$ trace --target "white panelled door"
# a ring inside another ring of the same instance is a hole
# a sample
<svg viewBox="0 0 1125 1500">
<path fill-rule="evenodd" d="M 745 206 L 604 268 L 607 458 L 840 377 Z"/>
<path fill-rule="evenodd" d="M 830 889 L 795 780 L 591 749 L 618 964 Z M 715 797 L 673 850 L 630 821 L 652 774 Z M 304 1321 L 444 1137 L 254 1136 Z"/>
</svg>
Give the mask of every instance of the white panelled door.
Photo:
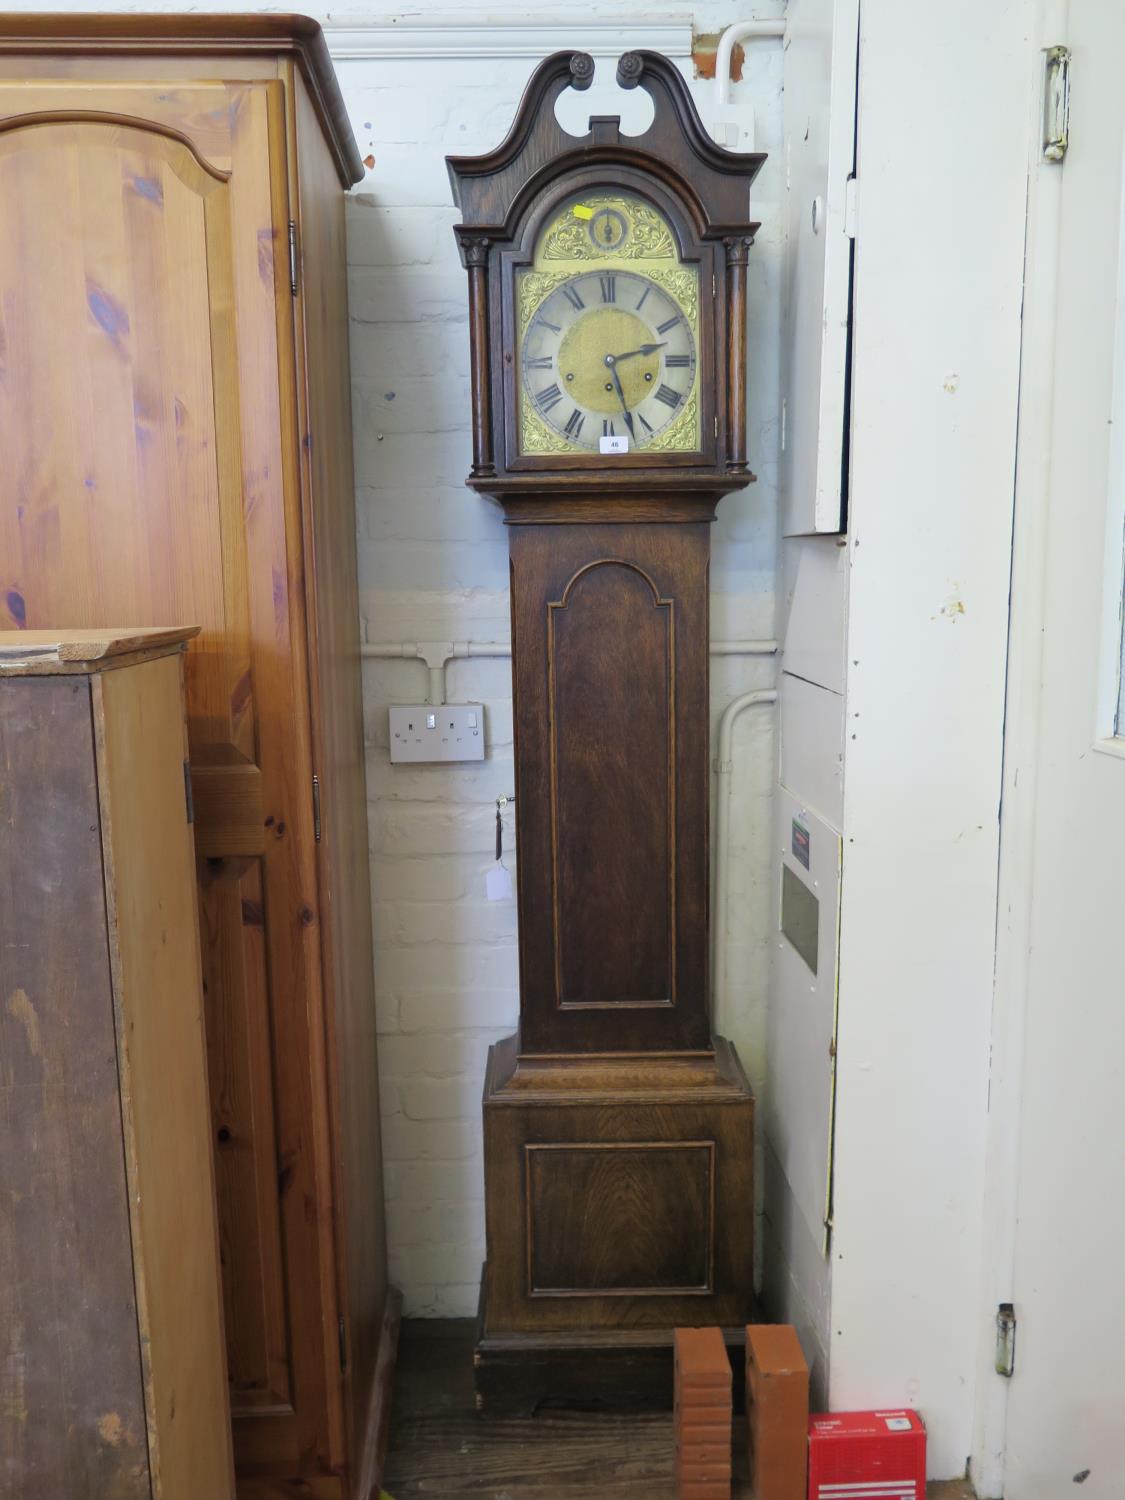
<svg viewBox="0 0 1125 1500">
<path fill-rule="evenodd" d="M 1121 1282 L 1125 1230 L 1125 738 L 1117 737 L 1125 501 L 1125 87 L 1125 5 L 1105 0 L 1071 0 L 1065 35 L 1049 38 L 1072 49 L 1070 147 L 1062 165 L 1043 167 L 1059 196 L 1053 355 L 1037 350 L 1051 366 L 1046 478 L 1037 491 L 1047 510 L 1017 504 L 1012 662 L 1032 661 L 1016 691 L 1038 693 L 1038 715 L 1008 713 L 1008 769 L 1002 837 L 1024 842 L 1030 862 L 1026 931 L 1020 933 L 1024 1019 L 1013 1295 L 1019 1330 L 1008 1401 L 1004 1500 L 1121 1500 L 1125 1493 L 1125 1296 Z M 1020 547 L 1032 546 L 1038 532 L 1039 577 L 1018 567 Z M 1005 969 L 1006 916 L 1002 920 L 1000 982 Z"/>
</svg>

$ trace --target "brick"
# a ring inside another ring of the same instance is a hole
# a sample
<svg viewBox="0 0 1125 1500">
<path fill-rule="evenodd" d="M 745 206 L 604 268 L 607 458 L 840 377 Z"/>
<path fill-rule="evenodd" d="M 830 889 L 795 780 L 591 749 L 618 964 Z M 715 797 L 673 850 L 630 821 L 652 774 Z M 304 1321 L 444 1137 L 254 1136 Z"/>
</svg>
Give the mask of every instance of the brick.
<svg viewBox="0 0 1125 1500">
<path fill-rule="evenodd" d="M 674 1332 L 676 1368 L 677 1377 L 683 1384 L 692 1385 L 723 1386 L 729 1389 L 732 1382 L 732 1373 L 721 1329 L 712 1328 L 677 1328 Z"/>
<path fill-rule="evenodd" d="M 721 1455 L 730 1451 L 730 1431 L 725 1425 L 711 1427 L 697 1428 L 682 1426 L 679 1430 L 678 1451 L 705 1451 L 709 1453 L 717 1452 Z"/>
<path fill-rule="evenodd" d="M 729 1460 L 725 1463 L 701 1464 L 683 1464 L 678 1467 L 677 1476 L 681 1483 L 721 1483 L 725 1481 L 729 1484 L 732 1476 L 732 1466 Z"/>
<path fill-rule="evenodd" d="M 713 1408 L 719 1411 L 729 1411 L 731 1399 L 729 1390 L 719 1387 L 697 1386 L 678 1386 L 676 1392 L 677 1399 L 686 1407 L 699 1408 Z"/>
<path fill-rule="evenodd" d="M 788 1325 L 750 1325 L 746 1331 L 746 1381 L 751 1477 L 756 1500 L 804 1500 L 807 1472 L 808 1370 L 795 1329 Z"/>
<path fill-rule="evenodd" d="M 519 1009 L 519 990 L 500 989 L 489 990 L 449 989 L 424 993 L 406 993 L 398 997 L 398 1025 L 394 1029 L 405 1033 L 426 1033 L 464 1028 L 497 1028 L 506 1033 L 514 1031 L 518 1021 Z"/>
<path fill-rule="evenodd" d="M 684 1465 L 707 1464 L 721 1464 L 730 1460 L 730 1445 L 720 1441 L 706 1440 L 695 1440 L 691 1435 L 681 1436 L 679 1455 Z"/>
<path fill-rule="evenodd" d="M 674 1330 L 674 1415 L 676 1435 L 676 1471 L 679 1496 L 710 1500 L 729 1500 L 731 1476 L 732 1373 L 722 1333 L 718 1328 L 682 1329 Z"/>
</svg>

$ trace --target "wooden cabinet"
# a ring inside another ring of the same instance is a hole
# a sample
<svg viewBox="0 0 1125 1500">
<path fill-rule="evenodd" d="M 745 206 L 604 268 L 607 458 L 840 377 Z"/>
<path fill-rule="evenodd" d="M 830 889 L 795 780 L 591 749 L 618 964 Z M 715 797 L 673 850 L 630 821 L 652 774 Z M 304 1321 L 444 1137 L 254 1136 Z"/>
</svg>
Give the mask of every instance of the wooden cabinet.
<svg viewBox="0 0 1125 1500">
<path fill-rule="evenodd" d="M 188 817 L 182 659 L 185 631 L 64 641 L 0 632 L 0 1293 L 5 1356 L 0 1361 L 0 1495 L 42 1500 L 233 1500 L 234 1482 L 226 1386 L 192 840 Z"/>
<path fill-rule="evenodd" d="M 0 627 L 202 624 L 186 672 L 213 1121 L 235 1453 L 247 1493 L 290 1494 L 289 1477 L 316 1478 L 316 1496 L 368 1495 L 376 1475 L 382 1403 L 376 1366 L 389 1352 L 367 853 L 347 341 L 343 189 L 362 172 L 319 27 L 291 16 L 20 16 L 0 19 L 0 610 Z"/>
</svg>

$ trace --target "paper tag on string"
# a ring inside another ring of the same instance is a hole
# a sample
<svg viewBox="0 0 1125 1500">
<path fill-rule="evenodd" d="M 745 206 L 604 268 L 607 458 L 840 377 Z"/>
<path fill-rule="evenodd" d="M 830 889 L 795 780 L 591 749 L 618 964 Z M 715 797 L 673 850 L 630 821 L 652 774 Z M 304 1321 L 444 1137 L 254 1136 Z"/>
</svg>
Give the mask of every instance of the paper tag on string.
<svg viewBox="0 0 1125 1500">
<path fill-rule="evenodd" d="M 512 899 L 513 894 L 513 883 L 511 873 L 501 864 L 497 863 L 488 870 L 486 876 L 486 896 L 489 901 L 496 901 Z"/>
</svg>

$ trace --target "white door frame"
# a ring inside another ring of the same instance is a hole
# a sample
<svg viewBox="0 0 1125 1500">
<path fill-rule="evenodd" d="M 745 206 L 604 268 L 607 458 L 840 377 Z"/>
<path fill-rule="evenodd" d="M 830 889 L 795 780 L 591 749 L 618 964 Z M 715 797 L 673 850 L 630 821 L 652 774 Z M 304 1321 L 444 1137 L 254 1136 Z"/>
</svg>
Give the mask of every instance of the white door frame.
<svg viewBox="0 0 1125 1500">
<path fill-rule="evenodd" d="M 1026 264 L 1018 438 L 998 901 L 997 938 L 985 1192 L 985 1229 L 975 1423 L 970 1472 L 977 1494 L 990 1500 L 1004 1492 L 1010 1383 L 995 1372 L 997 1304 L 1013 1299 L 1017 1245 L 1020 1145 L 1026 1005 L 1033 935 L 1032 918 L 1047 592 L 1047 532 L 1053 439 L 1054 370 L 1059 276 L 1058 253 L 1065 165 L 1042 160 L 1041 139 L 1044 70 L 1041 53 L 1029 101 L 1029 172 Z M 1036 21 L 1039 47 L 1068 43 L 1068 0 L 1040 0 Z M 1111 735 L 1115 703 L 1099 703 L 1098 735 Z M 1120 622 L 1107 613 L 1107 649 L 1117 650 Z M 1121 743 L 1106 740 L 1094 747 L 1121 755 Z M 1121 568 L 1118 548 L 1113 565 Z"/>
</svg>

